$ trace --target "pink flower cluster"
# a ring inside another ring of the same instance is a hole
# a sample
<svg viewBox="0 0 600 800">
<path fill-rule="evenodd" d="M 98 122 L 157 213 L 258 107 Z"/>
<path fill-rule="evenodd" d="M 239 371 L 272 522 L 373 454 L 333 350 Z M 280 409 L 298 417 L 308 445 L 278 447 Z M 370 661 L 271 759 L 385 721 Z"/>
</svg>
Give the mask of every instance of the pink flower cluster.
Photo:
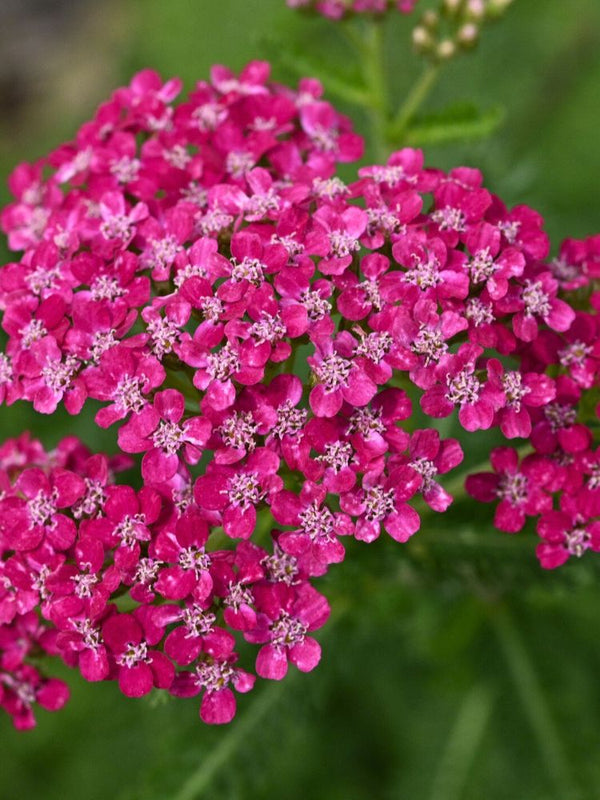
<svg viewBox="0 0 600 800">
<path fill-rule="evenodd" d="M 296 9 L 305 9 L 313 11 L 329 19 L 338 20 L 350 15 L 365 14 L 381 15 L 390 10 L 397 10 L 405 15 L 412 12 L 418 0 L 286 0 L 288 7 Z"/>
<path fill-rule="evenodd" d="M 566 242 L 553 262 L 540 216 L 524 205 L 509 209 L 484 187 L 477 169 L 426 170 L 420 150 L 398 150 L 385 165 L 363 167 L 350 185 L 335 175 L 336 162 L 357 160 L 363 143 L 309 79 L 295 91 L 269 83 L 269 65 L 254 61 L 237 77 L 221 66 L 180 105 L 172 105 L 180 85 L 146 70 L 112 96 L 70 142 L 35 164 L 18 166 L 9 181 L 16 199 L 0 217 L 11 247 L 24 255 L 0 270 L 0 296 L 8 342 L 0 360 L 0 394 L 5 403 L 28 399 L 39 412 L 52 414 L 61 402 L 74 415 L 90 401 L 102 403 L 94 418 L 101 428 L 118 424 L 119 459 L 111 461 L 68 439 L 49 455 L 27 439 L 10 442 L 0 454 L 0 568 L 0 699 L 20 727 L 32 725 L 32 702 L 57 709 L 67 697 L 63 685 L 43 678 L 32 662 L 40 651 L 56 654 L 90 680 L 114 679 L 128 697 L 160 688 L 180 697 L 202 694 L 200 715 L 208 723 L 228 722 L 236 712 L 234 694 L 252 689 L 254 674 L 238 666 L 237 640 L 259 645 L 254 671 L 263 678 L 283 679 L 290 661 L 304 672 L 316 667 L 321 649 L 311 634 L 327 620 L 329 605 L 310 583 L 344 558 L 344 536 L 371 543 L 383 531 L 403 543 L 421 526 L 417 507 L 444 512 L 453 500 L 438 479 L 463 461 L 458 440 L 441 439 L 432 421 L 456 413 L 465 432 L 498 427 L 505 437 L 529 439 L 535 452 L 522 460 L 507 448 L 492 454 L 496 474 L 470 477 L 468 488 L 480 501 L 499 500 L 498 527 L 517 531 L 526 515 L 539 515 L 540 559 L 547 568 L 596 546 L 598 466 L 585 416 L 598 371 L 597 314 L 573 309 L 558 292 L 587 291 L 600 270 L 600 238 Z M 122 454 L 141 454 L 141 490 L 113 484 L 112 474 L 124 466 Z M 415 423 L 413 401 L 418 401 L 427 422 Z"/>
<path fill-rule="evenodd" d="M 89 681 L 116 680 L 124 695 L 138 698 L 159 687 L 178 697 L 203 694 L 200 712 L 206 723 L 228 722 L 236 712 L 233 691 L 248 692 L 256 678 L 237 666 L 234 632 L 242 632 L 247 641 L 260 645 L 255 667 L 260 676 L 281 680 L 287 671 L 288 659 L 301 670 L 310 671 L 320 659 L 320 646 L 309 634 L 325 622 L 330 612 L 326 600 L 309 584 L 303 564 L 275 542 L 271 552 L 245 540 L 233 549 L 206 549 L 211 524 L 189 497 L 176 502 L 160 493 L 164 487 L 145 487 L 137 492 L 129 486 L 114 484 L 114 471 L 124 468 L 123 457 L 92 456 L 74 437 L 62 441 L 54 452 L 46 453 L 39 443 L 24 436 L 6 443 L 0 450 L 0 476 L 3 492 L 0 507 L 2 557 L 0 579 L 0 703 L 20 730 L 34 726 L 33 704 L 55 711 L 67 701 L 68 689 L 62 681 L 44 677 L 35 664 L 40 655 L 57 655 Z"/>
</svg>

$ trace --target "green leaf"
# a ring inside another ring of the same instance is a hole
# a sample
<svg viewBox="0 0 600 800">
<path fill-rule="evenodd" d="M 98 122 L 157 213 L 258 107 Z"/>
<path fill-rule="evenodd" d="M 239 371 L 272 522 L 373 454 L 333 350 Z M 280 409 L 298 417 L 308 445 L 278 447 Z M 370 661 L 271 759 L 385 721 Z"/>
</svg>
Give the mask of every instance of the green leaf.
<svg viewBox="0 0 600 800">
<path fill-rule="evenodd" d="M 403 144 L 414 146 L 428 145 L 459 141 L 469 141 L 486 138 L 492 135 L 503 122 L 505 115 L 504 107 L 497 105 L 483 111 L 470 103 L 457 103 L 452 105 L 441 111 L 417 117 L 405 132 Z M 394 134 L 392 130 L 392 140 Z"/>
<path fill-rule="evenodd" d="M 306 77 L 314 77 L 321 81 L 326 92 L 330 93 L 351 104 L 368 108 L 372 107 L 374 101 L 370 96 L 359 74 L 347 61 L 342 64 L 336 64 L 335 60 L 319 58 L 313 54 L 307 55 L 306 49 L 299 46 L 295 43 L 288 41 L 285 49 L 267 37 L 262 37 L 263 52 L 266 52 L 272 62 L 277 64 L 289 72 L 297 78 Z"/>
</svg>

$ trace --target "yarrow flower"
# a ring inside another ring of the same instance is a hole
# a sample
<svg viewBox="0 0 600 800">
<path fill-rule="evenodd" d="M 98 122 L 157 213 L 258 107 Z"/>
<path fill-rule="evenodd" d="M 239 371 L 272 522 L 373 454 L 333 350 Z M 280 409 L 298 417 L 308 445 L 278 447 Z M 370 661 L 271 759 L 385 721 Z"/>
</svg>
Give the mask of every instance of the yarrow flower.
<svg viewBox="0 0 600 800">
<path fill-rule="evenodd" d="M 497 501 L 496 527 L 515 534 L 529 517 L 537 518 L 538 558 L 546 569 L 598 549 L 600 463 L 588 425 L 595 413 L 586 395 L 598 382 L 598 295 L 592 293 L 590 313 L 572 309 L 565 291 L 589 288 L 598 271 L 598 239 L 566 242 L 553 262 L 539 215 L 523 206 L 510 209 L 482 185 L 481 173 L 466 167 L 444 172 L 425 168 L 420 150 L 400 149 L 383 165 L 362 166 L 355 182 L 343 183 L 335 174 L 337 163 L 359 159 L 363 144 L 347 119 L 323 98 L 319 82 L 303 79 L 296 91 L 270 82 L 268 63 L 252 62 L 238 76 L 219 65 L 177 106 L 180 83 L 145 70 L 112 96 L 74 138 L 34 165 L 19 165 L 9 181 L 15 198 L 0 218 L 16 260 L 0 268 L 0 301 L 7 344 L 0 358 L 0 401 L 26 400 L 48 415 L 61 404 L 73 415 L 94 404 L 96 425 L 117 428 L 118 457 L 93 454 L 71 436 L 50 452 L 26 435 L 0 446 L 0 703 L 20 729 L 33 726 L 35 704 L 56 711 L 68 698 L 65 684 L 42 674 L 32 653 L 58 657 L 89 681 L 114 680 L 126 696 L 143 696 L 154 688 L 185 697 L 200 695 L 200 717 L 207 723 L 226 723 L 236 714 L 235 694 L 251 691 L 256 677 L 280 680 L 290 667 L 312 671 L 322 653 L 314 634 L 329 617 L 329 604 L 312 583 L 345 557 L 345 541 L 374 542 L 383 531 L 402 544 L 418 532 L 424 507 L 443 513 L 453 501 L 444 480 L 462 462 L 464 437 L 441 439 L 433 421 L 453 415 L 464 432 L 498 428 L 507 439 L 527 439 L 528 453 L 502 447 L 491 453 L 494 472 L 472 475 L 466 488 L 479 502 Z M 115 474 L 132 465 L 127 454 L 141 454 L 139 489 L 115 483 Z M 355 2 L 352 11 L 379 12 L 388 4 Z M 245 662 L 248 645 L 257 645 L 255 665 Z"/>
<path fill-rule="evenodd" d="M 404 14 L 411 13 L 419 0 L 286 0 L 288 7 L 295 9 L 311 10 L 325 17 L 336 20 L 341 19 L 346 16 L 357 14 L 365 14 L 380 15 L 393 9 Z"/>
</svg>

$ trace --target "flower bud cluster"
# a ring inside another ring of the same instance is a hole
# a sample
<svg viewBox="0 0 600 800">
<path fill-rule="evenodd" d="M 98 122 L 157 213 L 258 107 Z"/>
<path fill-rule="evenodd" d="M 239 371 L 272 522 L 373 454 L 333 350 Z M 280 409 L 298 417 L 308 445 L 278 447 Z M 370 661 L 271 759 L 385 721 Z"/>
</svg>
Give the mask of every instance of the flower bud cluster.
<svg viewBox="0 0 600 800">
<path fill-rule="evenodd" d="M 0 399 L 10 404 L 22 398 L 49 415 L 61 404 L 75 415 L 91 400 L 103 404 L 94 419 L 101 428 L 117 425 L 120 454 L 140 454 L 142 489 L 113 485 L 111 462 L 69 441 L 49 456 L 27 440 L 8 443 L 1 465 L 0 556 L 3 573 L 0 628 L 2 702 L 24 728 L 32 723 L 31 703 L 59 706 L 66 696 L 60 684 L 46 684 L 31 662 L 40 649 L 59 655 L 89 680 L 115 679 L 127 696 L 141 696 L 155 687 L 183 697 L 202 693 L 200 715 L 208 723 L 228 722 L 236 712 L 233 692 L 252 689 L 254 675 L 236 664 L 239 637 L 260 646 L 254 669 L 263 678 L 282 679 L 289 661 L 306 672 L 319 662 L 320 647 L 310 634 L 326 622 L 330 606 L 310 583 L 345 557 L 344 537 L 372 543 L 383 532 L 404 543 L 420 528 L 419 507 L 444 512 L 452 501 L 442 478 L 463 460 L 459 441 L 440 438 L 433 421 L 455 413 L 465 432 L 499 428 L 505 437 L 530 439 L 536 453 L 522 470 L 510 455 L 496 457 L 498 477 L 471 480 L 482 501 L 497 498 L 518 515 L 540 514 L 539 533 L 560 557 L 539 553 L 545 567 L 585 550 L 572 532 L 556 533 L 572 509 L 564 498 L 553 513 L 552 494 L 566 496 L 578 469 L 578 491 L 595 496 L 591 435 L 583 419 L 598 372 L 597 315 L 573 310 L 558 291 L 586 291 L 600 269 L 600 240 L 567 241 L 553 262 L 540 215 L 523 205 L 510 209 L 486 189 L 476 169 L 425 169 L 421 151 L 406 149 L 393 153 L 386 164 L 359 168 L 357 180 L 347 185 L 335 175 L 336 162 L 358 159 L 363 143 L 310 80 L 302 81 L 297 92 L 269 83 L 267 63 L 253 62 L 237 77 L 220 66 L 178 106 L 172 104 L 180 85 L 146 70 L 113 96 L 70 142 L 34 165 L 19 165 L 10 179 L 16 199 L 1 215 L 10 246 L 24 255 L 0 270 L 0 296 L 8 342 L 0 361 Z M 415 400 L 428 421 L 422 429 L 411 414 Z M 586 528 L 580 539 L 594 548 L 594 531 Z"/>
<path fill-rule="evenodd" d="M 479 38 L 482 26 L 488 21 L 494 20 L 501 16 L 513 0 L 442 0 L 438 10 L 428 9 L 422 15 L 417 26 L 413 30 L 413 44 L 416 50 L 434 61 L 443 61 L 452 58 L 461 50 L 468 50 L 475 46 Z"/>
</svg>

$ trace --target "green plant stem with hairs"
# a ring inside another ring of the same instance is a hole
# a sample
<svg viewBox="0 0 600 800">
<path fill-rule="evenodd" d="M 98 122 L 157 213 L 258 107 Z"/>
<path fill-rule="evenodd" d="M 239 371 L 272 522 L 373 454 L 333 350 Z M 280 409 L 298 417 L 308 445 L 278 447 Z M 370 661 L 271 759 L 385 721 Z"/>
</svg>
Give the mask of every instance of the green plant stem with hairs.
<svg viewBox="0 0 600 800">
<path fill-rule="evenodd" d="M 409 126 L 433 89 L 440 76 L 442 66 L 440 62 L 428 63 L 398 110 L 388 129 L 388 140 L 392 145 L 399 146 L 403 144 L 408 136 Z"/>
</svg>

